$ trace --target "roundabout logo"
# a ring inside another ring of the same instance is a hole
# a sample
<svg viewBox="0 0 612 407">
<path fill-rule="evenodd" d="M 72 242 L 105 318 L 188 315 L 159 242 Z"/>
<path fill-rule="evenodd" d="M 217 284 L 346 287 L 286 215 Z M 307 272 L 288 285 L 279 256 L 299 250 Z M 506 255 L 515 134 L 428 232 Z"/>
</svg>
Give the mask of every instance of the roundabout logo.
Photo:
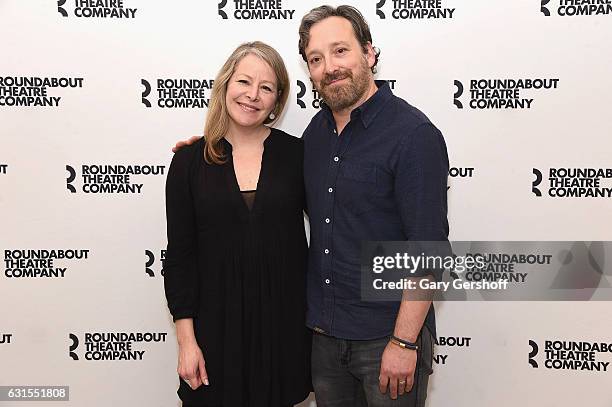
<svg viewBox="0 0 612 407">
<path fill-rule="evenodd" d="M 559 79 L 531 79 L 473 79 L 469 81 L 469 100 L 467 104 L 470 109 L 482 110 L 493 109 L 531 109 L 534 101 L 534 97 L 525 97 L 522 93 L 526 91 L 558 89 Z M 453 104 L 459 109 L 464 109 L 464 103 L 461 99 L 465 90 L 463 82 L 459 80 L 454 80 L 454 86 L 456 90 L 453 94 Z"/>
<path fill-rule="evenodd" d="M 63 97 L 54 95 L 57 89 L 76 88 L 83 88 L 84 77 L 43 77 L 21 76 L 0 76 L 0 108 L 5 107 L 47 107 L 58 108 Z"/>
<path fill-rule="evenodd" d="M 449 348 L 447 347 L 466 348 L 470 348 L 471 344 L 472 337 L 466 337 L 444 336 L 439 336 L 435 339 L 435 343 L 437 348 L 442 347 Z M 436 351 L 436 352 L 433 358 L 434 362 L 439 365 L 447 365 L 448 354 Z"/>
<path fill-rule="evenodd" d="M 160 108 L 207 108 L 210 100 L 209 95 L 212 90 L 214 79 L 168 79 L 161 78 L 152 81 L 156 85 L 154 95 L 157 98 L 155 102 L 156 106 Z M 141 103 L 148 108 L 152 108 L 151 97 L 152 88 L 150 80 L 145 79 L 141 79 L 141 84 L 144 89 L 141 94 Z"/>
<path fill-rule="evenodd" d="M 12 278 L 64 278 L 69 268 L 63 265 L 68 261 L 82 261 L 89 259 L 90 249 L 56 249 L 50 250 L 42 249 L 38 250 L 26 249 L 10 249 L 4 251 L 5 277 Z M 59 267 L 56 262 L 60 263 Z"/>
<path fill-rule="evenodd" d="M 74 360 L 80 360 L 82 356 L 86 361 L 138 361 L 143 360 L 145 354 L 148 350 L 142 348 L 143 344 L 160 343 L 166 342 L 167 336 L 167 332 L 133 332 L 129 333 L 125 332 L 87 332 L 81 336 L 83 344 L 80 357 L 78 352 L 81 341 L 77 335 L 70 332 L 68 336 L 70 341 L 68 356 Z"/>
<path fill-rule="evenodd" d="M 448 174 L 451 179 L 458 178 L 472 178 L 474 175 L 474 167 L 451 167 Z M 452 187 L 449 185 L 447 185 L 447 190 L 448 190 Z"/>
<path fill-rule="evenodd" d="M 539 168 L 533 168 L 532 173 L 535 178 L 532 182 L 532 193 L 538 197 L 543 197 L 543 189 L 547 196 L 554 198 L 612 198 L 612 168 L 561 168 L 549 168 L 543 173 Z M 547 182 L 542 185 L 546 173 Z M 603 184 L 607 182 L 608 186 Z"/>
<path fill-rule="evenodd" d="M 604 373 L 608 371 L 610 361 L 601 360 L 604 354 L 609 359 L 612 352 L 612 343 L 562 340 L 549 340 L 544 340 L 544 360 L 543 364 L 544 368 L 552 370 L 565 370 L 597 372 Z M 529 345 L 531 349 L 528 355 L 528 364 L 533 368 L 540 368 L 540 364 L 536 359 L 540 351 L 540 347 L 535 340 L 529 339 Z"/>
<path fill-rule="evenodd" d="M 57 0 L 57 12 L 63 17 L 69 17 L 69 12 L 67 11 L 68 5 L 72 5 L 71 11 L 74 16 L 80 18 L 91 18 L 106 19 L 110 18 L 117 19 L 132 19 L 136 18 L 137 8 L 129 8 L 124 6 L 124 0 L 74 0 L 67 4 L 67 0 Z"/>
<path fill-rule="evenodd" d="M 145 252 L 146 261 L 145 262 L 145 273 L 150 277 L 155 277 L 154 265 L 155 265 L 156 261 L 155 255 L 154 255 L 153 251 L 147 249 Z M 164 272 L 162 264 L 165 259 L 166 254 L 166 250 L 159 250 L 159 263 L 158 267 L 155 267 L 156 269 L 159 268 L 159 272 L 161 276 L 164 276 Z"/>
<path fill-rule="evenodd" d="M 143 189 L 144 183 L 135 183 L 132 177 L 155 176 L 162 176 L 165 172 L 165 166 L 161 165 L 113 164 L 85 164 L 80 167 L 82 180 L 81 191 L 87 194 L 141 194 Z M 72 165 L 66 165 L 66 170 L 68 173 L 66 180 L 66 188 L 72 193 L 77 193 L 77 188 L 74 184 L 77 178 L 77 172 Z"/>
<path fill-rule="evenodd" d="M 551 16 L 551 7 L 555 11 L 557 15 L 563 17 L 586 16 L 591 16 L 608 15 L 612 14 L 612 0 L 557 0 L 553 1 L 549 0 L 541 0 L 540 8 L 540 12 L 547 17 Z"/>
<path fill-rule="evenodd" d="M 229 0 L 221 0 L 217 5 L 217 12 L 220 17 L 225 20 L 230 16 L 234 19 L 239 20 L 290 20 L 294 18 L 295 10 L 283 7 L 283 0 Z M 228 10 L 228 3 L 233 6 L 233 11 Z"/>
<path fill-rule="evenodd" d="M 379 0 L 376 4 L 376 14 L 381 19 L 386 19 L 388 14 L 394 19 L 398 20 L 427 19 L 449 19 L 453 18 L 456 8 L 445 7 L 446 1 L 440 0 Z M 383 6 L 388 2 L 392 7 L 392 11 L 385 13 Z"/>
</svg>

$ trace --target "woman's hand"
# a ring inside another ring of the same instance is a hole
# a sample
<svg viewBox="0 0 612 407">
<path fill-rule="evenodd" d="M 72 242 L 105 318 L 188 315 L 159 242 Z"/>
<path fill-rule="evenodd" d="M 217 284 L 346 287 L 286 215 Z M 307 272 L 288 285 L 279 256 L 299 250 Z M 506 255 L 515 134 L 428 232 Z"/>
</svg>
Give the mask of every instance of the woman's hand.
<svg viewBox="0 0 612 407">
<path fill-rule="evenodd" d="M 177 371 L 180 377 L 194 390 L 203 384 L 207 386 L 209 385 L 208 377 L 205 367 L 205 361 L 202 352 L 196 341 L 193 341 L 179 346 L 179 357 Z"/>
<path fill-rule="evenodd" d="M 208 386 L 209 382 L 205 366 L 203 354 L 195 338 L 192 318 L 178 319 L 175 322 L 179 347 L 179 357 L 177 371 L 180 377 L 194 390 L 203 384 Z"/>
</svg>

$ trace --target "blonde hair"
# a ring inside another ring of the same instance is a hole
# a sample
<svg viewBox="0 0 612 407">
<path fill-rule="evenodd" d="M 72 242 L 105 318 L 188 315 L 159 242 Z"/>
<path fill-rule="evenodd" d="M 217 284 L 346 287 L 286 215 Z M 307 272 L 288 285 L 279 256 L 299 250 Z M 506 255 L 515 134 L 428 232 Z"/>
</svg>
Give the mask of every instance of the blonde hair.
<svg viewBox="0 0 612 407">
<path fill-rule="evenodd" d="M 284 108 L 288 98 L 290 87 L 288 74 L 282 58 L 274 48 L 260 41 L 255 41 L 242 44 L 236 48 L 223 65 L 214 82 L 209 104 L 204 130 L 205 139 L 204 158 L 208 164 L 222 164 L 225 160 L 221 139 L 226 136 L 229 126 L 230 120 L 226 102 L 227 85 L 235 70 L 236 66 L 245 56 L 252 54 L 260 58 L 270 65 L 276 76 L 278 92 L 276 105 L 272 112 L 275 119 L 266 118 L 264 124 L 273 125 L 278 119 Z"/>
</svg>

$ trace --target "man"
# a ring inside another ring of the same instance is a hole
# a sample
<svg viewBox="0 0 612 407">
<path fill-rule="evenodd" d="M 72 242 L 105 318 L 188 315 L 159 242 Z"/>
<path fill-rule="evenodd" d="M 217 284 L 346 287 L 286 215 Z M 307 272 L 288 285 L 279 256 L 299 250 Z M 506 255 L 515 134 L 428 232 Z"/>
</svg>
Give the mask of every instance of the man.
<svg viewBox="0 0 612 407">
<path fill-rule="evenodd" d="M 325 102 L 303 134 L 305 157 L 304 171 L 311 236 L 309 254 L 307 323 L 314 331 L 312 362 L 313 383 L 318 407 L 381 406 L 423 406 L 426 398 L 428 376 L 431 372 L 433 339 L 435 325 L 432 301 L 363 302 L 360 295 L 360 246 L 362 241 L 385 240 L 446 241 L 448 234 L 446 191 L 448 161 L 445 143 L 441 134 L 422 113 L 391 93 L 388 83 L 372 78 L 379 55 L 373 47 L 369 27 L 358 10 L 349 6 L 322 6 L 312 10 L 303 17 L 300 27 L 299 51 L 307 64 L 313 83 Z"/>
<path fill-rule="evenodd" d="M 447 241 L 448 231 L 446 193 L 448 160 L 444 138 L 424 114 L 393 94 L 386 82 L 373 80 L 379 53 L 373 48 L 369 27 L 360 12 L 351 6 L 321 6 L 310 11 L 301 20 L 299 50 L 308 66 L 311 78 L 324 102 L 304 132 L 304 173 L 311 233 L 307 290 L 308 302 L 307 324 L 314 330 L 312 361 L 313 384 L 318 407 L 390 406 L 424 407 L 427 391 L 428 377 L 431 373 L 435 322 L 432 301 L 370 302 L 361 300 L 360 247 L 362 241 Z"/>
</svg>

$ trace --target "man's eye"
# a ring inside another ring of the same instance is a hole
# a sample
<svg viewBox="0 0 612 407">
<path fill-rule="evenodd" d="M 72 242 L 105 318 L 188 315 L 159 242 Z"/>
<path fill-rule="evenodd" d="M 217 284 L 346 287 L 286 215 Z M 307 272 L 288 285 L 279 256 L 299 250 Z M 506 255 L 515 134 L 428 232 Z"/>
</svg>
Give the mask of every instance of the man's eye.
<svg viewBox="0 0 612 407">
<path fill-rule="evenodd" d="M 340 53 L 342 53 L 346 52 L 346 48 L 340 48 L 335 52 Z"/>
<path fill-rule="evenodd" d="M 310 59 L 310 63 L 312 64 L 320 62 L 320 58 L 318 57 L 314 57 Z"/>
</svg>

